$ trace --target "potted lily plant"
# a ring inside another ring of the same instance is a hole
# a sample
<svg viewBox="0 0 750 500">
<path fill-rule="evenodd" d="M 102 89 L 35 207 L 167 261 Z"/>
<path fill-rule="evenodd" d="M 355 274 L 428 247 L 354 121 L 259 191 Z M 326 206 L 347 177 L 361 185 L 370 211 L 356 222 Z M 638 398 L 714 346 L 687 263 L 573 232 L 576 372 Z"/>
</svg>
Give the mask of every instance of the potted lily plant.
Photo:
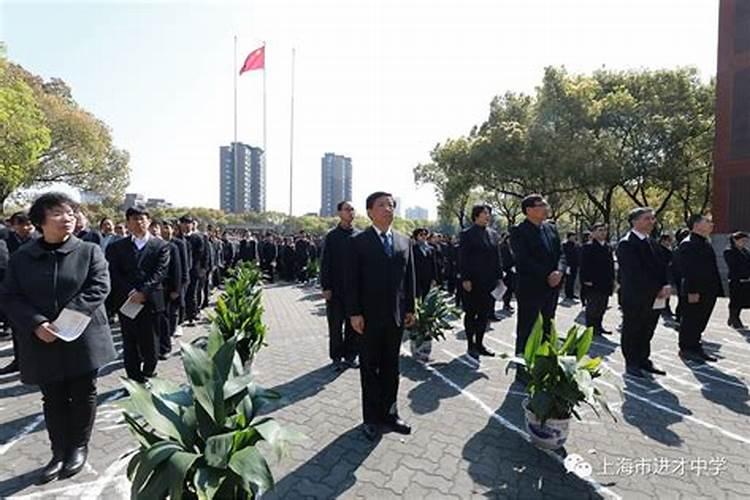
<svg viewBox="0 0 750 500">
<path fill-rule="evenodd" d="M 262 273 L 254 263 L 244 263 L 232 270 L 232 274 L 226 282 L 224 290 L 218 299 L 213 313 L 209 315 L 213 328 L 219 332 L 225 340 L 236 337 L 237 352 L 243 365 L 249 369 L 258 351 L 265 345 L 266 327 L 263 321 L 262 289 L 261 285 Z"/>
<path fill-rule="evenodd" d="M 253 381 L 252 374 L 244 369 L 237 353 L 237 338 L 224 339 L 217 330 L 207 338 L 206 350 L 187 344 L 182 344 L 182 359 L 188 383 L 182 385 L 163 379 L 153 378 L 148 386 L 122 379 L 129 396 L 122 404 L 125 420 L 140 446 L 128 463 L 127 474 L 131 482 L 131 498 L 146 499 L 228 499 L 251 500 L 274 487 L 274 480 L 261 444 L 274 451 L 279 458 L 285 454 L 288 442 L 299 440 L 302 436 L 280 426 L 274 419 L 260 415 L 260 410 L 270 401 L 280 397 L 277 393 L 260 388 Z"/>
<path fill-rule="evenodd" d="M 602 357 L 591 358 L 587 355 L 593 339 L 593 329 L 580 327 L 575 325 L 569 329 L 565 338 L 559 338 L 553 324 L 549 336 L 545 339 L 543 333 L 543 326 L 541 315 L 537 320 L 526 344 L 523 356 L 512 358 L 506 370 L 515 363 L 518 370 L 523 370 L 528 380 L 526 388 L 528 395 L 522 404 L 525 414 L 526 428 L 534 445 L 547 449 L 556 449 L 565 445 L 569 432 L 569 425 L 573 415 L 580 420 L 577 409 L 585 403 L 599 416 L 597 408 L 601 408 L 616 421 L 600 390 L 596 387 L 594 380 L 602 375 L 600 369 Z"/>
<path fill-rule="evenodd" d="M 416 359 L 422 361 L 428 361 L 432 348 L 432 341 L 445 339 L 445 332 L 453 328 L 450 321 L 460 316 L 460 311 L 448 302 L 448 294 L 434 286 L 428 293 L 424 300 L 418 300 L 415 315 L 415 324 L 407 330 L 412 356 Z"/>
</svg>

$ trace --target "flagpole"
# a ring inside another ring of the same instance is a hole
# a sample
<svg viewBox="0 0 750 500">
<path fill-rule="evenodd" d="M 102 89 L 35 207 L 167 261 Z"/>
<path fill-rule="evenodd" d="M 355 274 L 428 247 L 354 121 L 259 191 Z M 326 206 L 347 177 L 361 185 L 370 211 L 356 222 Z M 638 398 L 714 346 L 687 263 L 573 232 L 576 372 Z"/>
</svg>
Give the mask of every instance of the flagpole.
<svg viewBox="0 0 750 500">
<path fill-rule="evenodd" d="M 289 191 L 289 216 L 292 216 L 293 208 L 293 170 L 294 148 L 294 101 L 295 79 L 295 48 L 292 48 L 292 60 L 291 83 L 291 105 L 290 128 L 290 168 Z"/>
<path fill-rule="evenodd" d="M 268 169 L 268 152 L 266 138 L 266 83 L 266 74 L 268 71 L 268 59 L 266 56 L 266 42 L 263 40 L 263 190 L 265 190 L 267 186 L 266 181 L 266 172 Z M 259 207 L 265 212 L 266 208 L 265 195 L 263 198 L 263 206 Z"/>
<path fill-rule="evenodd" d="M 234 47 L 233 70 L 234 96 L 234 143 L 238 142 L 237 141 L 237 63 L 237 37 L 235 34 L 234 39 Z"/>
<path fill-rule="evenodd" d="M 239 189 L 239 183 L 237 182 L 239 170 L 238 165 L 238 149 L 237 145 L 238 139 L 238 127 L 237 104 L 237 81 L 238 77 L 237 66 L 237 36 L 234 34 L 234 46 L 233 69 L 234 95 L 234 137 L 232 145 L 233 160 L 234 188 L 233 204 L 235 213 L 240 213 L 244 212 L 244 206 L 240 206 L 240 202 L 241 198 Z"/>
</svg>

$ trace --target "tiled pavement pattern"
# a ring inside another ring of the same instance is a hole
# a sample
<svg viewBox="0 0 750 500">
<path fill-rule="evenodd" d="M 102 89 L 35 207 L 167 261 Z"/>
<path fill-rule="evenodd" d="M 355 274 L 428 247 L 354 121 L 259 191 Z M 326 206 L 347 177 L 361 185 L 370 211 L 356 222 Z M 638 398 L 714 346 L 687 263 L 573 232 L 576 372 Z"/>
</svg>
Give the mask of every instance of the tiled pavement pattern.
<svg viewBox="0 0 750 500">
<path fill-rule="evenodd" d="M 584 409 L 582 422 L 574 421 L 564 453 L 541 452 L 527 442 L 520 405 L 524 388 L 513 382 L 513 372 L 505 373 L 505 360 L 482 358 L 480 366 L 465 357 L 462 328 L 458 325 L 447 341 L 434 344 L 433 361 L 424 366 L 404 354 L 401 364 L 400 413 L 415 428 L 411 436 L 388 434 L 377 444 L 368 444 L 358 429 L 361 416 L 358 372 L 335 373 L 328 363 L 324 305 L 315 288 L 271 285 L 265 292 L 270 345 L 261 352 L 254 367 L 260 384 L 279 390 L 286 399 L 271 413 L 283 423 L 309 436 L 307 440 L 291 447 L 289 456 L 271 465 L 278 484 L 265 498 L 570 498 L 750 498 L 750 410 L 747 385 L 750 374 L 750 335 L 726 327 L 726 301 L 719 301 L 705 343 L 721 360 L 714 365 L 686 365 L 676 356 L 676 332 L 661 322 L 653 342 L 654 360 L 670 374 L 641 382 L 624 379 L 618 334 L 595 341 L 595 354 L 605 355 L 608 373 L 602 386 L 616 409 L 618 423 Z M 100 383 L 101 404 L 91 448 L 90 466 L 75 478 L 39 487 L 32 482 L 48 458 L 47 440 L 40 412 L 40 397 L 36 389 L 20 385 L 17 375 L 0 378 L 0 498 L 126 498 L 129 492 L 121 455 L 135 445 L 112 402 L 120 396 L 121 361 L 107 367 Z M 511 353 L 516 322 L 512 316 L 495 323 L 485 342 L 496 351 Z M 578 304 L 561 304 L 556 322 L 563 331 L 582 315 Z M 579 454 L 594 473 L 584 478 L 566 470 L 564 454 Z M 183 379 L 178 356 L 158 366 L 161 376 Z M 604 324 L 614 331 L 620 319 L 616 308 L 609 310 Z M 10 343 L 0 344 L 0 362 L 6 362 Z M 184 342 L 201 333 L 201 328 L 188 329 Z"/>
</svg>

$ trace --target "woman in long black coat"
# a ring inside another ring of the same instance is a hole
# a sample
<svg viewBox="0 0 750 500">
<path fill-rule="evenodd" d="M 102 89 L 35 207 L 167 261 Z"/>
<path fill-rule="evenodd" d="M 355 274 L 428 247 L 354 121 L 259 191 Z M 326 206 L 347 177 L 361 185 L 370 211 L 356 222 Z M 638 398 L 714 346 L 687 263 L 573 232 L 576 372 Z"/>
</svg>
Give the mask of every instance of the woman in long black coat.
<svg viewBox="0 0 750 500">
<path fill-rule="evenodd" d="M 21 379 L 24 383 L 39 385 L 43 396 L 43 411 L 54 457 L 42 471 L 41 482 L 47 482 L 59 477 L 69 477 L 78 473 L 86 462 L 88 445 L 96 414 L 96 381 L 98 369 L 116 357 L 104 304 L 110 288 L 107 262 L 99 246 L 74 237 L 76 203 L 65 194 L 48 193 L 39 197 L 30 209 L 29 216 L 34 225 L 41 229 L 42 237 L 20 248 L 11 258 L 6 276 L 0 288 L 0 307 L 8 317 L 18 335 Z M 80 335 L 70 342 L 59 338 L 55 322 L 64 310 L 82 313 L 91 320 Z"/>
<path fill-rule="evenodd" d="M 741 309 L 750 307 L 750 252 L 746 247 L 749 240 L 747 233 L 741 232 L 736 232 L 730 236 L 728 248 L 724 250 L 724 258 L 727 264 L 729 271 L 728 275 L 730 296 L 728 325 L 735 328 L 745 329 L 740 318 Z"/>
</svg>

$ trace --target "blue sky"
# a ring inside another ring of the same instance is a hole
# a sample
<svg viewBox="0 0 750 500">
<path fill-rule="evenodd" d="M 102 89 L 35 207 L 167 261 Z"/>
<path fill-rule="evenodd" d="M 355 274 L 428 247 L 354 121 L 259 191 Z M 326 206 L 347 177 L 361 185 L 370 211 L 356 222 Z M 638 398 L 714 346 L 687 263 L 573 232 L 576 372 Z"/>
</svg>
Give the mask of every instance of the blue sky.
<svg viewBox="0 0 750 500">
<path fill-rule="evenodd" d="M 239 60 L 266 39 L 268 72 L 268 209 L 285 211 L 288 205 L 290 52 L 296 46 L 295 214 L 320 209 L 320 157 L 328 151 L 353 157 L 355 206 L 361 207 L 368 191 L 389 189 L 401 198 L 405 206 L 422 205 L 434 212 L 436 202 L 431 188 L 414 188 L 411 167 L 428 159 L 428 152 L 439 140 L 465 133 L 486 117 L 491 97 L 509 90 L 532 92 L 546 65 L 564 65 L 573 71 L 589 72 L 604 65 L 614 68 L 697 66 L 706 79 L 715 74 L 718 2 L 705 0 L 337 0 L 214 2 L 126 2 L 122 1 L 50 2 L 6 0 L 0 1 L 0 38 L 8 44 L 8 57 L 43 77 L 60 76 L 72 86 L 76 100 L 112 126 L 115 143 L 131 152 L 133 175 L 130 189 L 182 205 L 219 206 L 218 148 L 232 139 L 232 79 L 233 35 L 238 35 Z M 262 144 L 262 77 L 258 71 L 240 77 L 239 140 L 253 144 Z"/>
</svg>

